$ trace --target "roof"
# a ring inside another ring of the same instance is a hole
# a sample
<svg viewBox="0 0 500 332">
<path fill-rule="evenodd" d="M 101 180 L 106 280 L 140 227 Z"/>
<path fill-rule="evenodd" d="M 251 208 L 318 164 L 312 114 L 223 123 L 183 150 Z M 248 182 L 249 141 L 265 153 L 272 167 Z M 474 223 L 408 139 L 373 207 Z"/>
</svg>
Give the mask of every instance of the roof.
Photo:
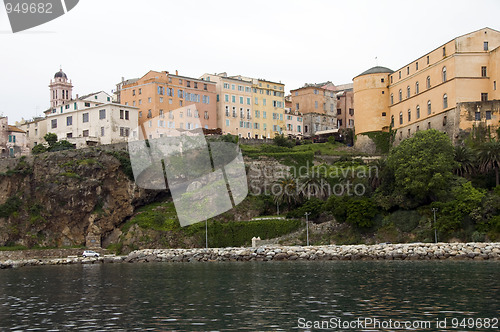
<svg viewBox="0 0 500 332">
<path fill-rule="evenodd" d="M 317 131 L 316 130 L 315 135 L 330 134 L 338 133 L 339 131 L 339 129 L 331 129 L 329 130 Z"/>
<path fill-rule="evenodd" d="M 11 132 L 15 132 L 24 133 L 26 132 L 14 126 L 8 125 L 8 131 Z"/>
<path fill-rule="evenodd" d="M 103 91 L 99 91 L 99 92 L 92 93 L 82 96 L 81 96 L 77 99 L 81 100 L 86 99 L 89 97 L 96 95 L 100 93 L 104 93 L 109 96 L 109 94 L 107 94 L 107 93 Z"/>
<path fill-rule="evenodd" d="M 54 78 L 63 78 L 67 79 L 67 76 L 62 70 L 61 68 L 60 71 L 56 72 L 54 76 Z"/>
<path fill-rule="evenodd" d="M 364 75 L 374 74 L 379 73 L 387 73 L 392 74 L 394 71 L 386 67 L 378 66 L 376 66 L 371 68 L 356 76 L 356 77 Z"/>
</svg>

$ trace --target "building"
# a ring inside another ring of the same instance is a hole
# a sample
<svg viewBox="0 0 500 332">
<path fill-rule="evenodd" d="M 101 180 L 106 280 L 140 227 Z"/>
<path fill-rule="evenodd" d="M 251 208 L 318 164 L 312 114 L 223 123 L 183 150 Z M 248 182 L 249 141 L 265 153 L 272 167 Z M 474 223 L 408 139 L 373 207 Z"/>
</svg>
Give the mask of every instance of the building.
<svg viewBox="0 0 500 332">
<path fill-rule="evenodd" d="M 30 150 L 36 145 L 44 141 L 44 137 L 47 133 L 47 125 L 45 117 L 36 117 L 31 120 L 23 120 L 18 123 L 16 121 L 16 127 L 17 127 L 26 132 L 27 145 Z"/>
<path fill-rule="evenodd" d="M 78 148 L 103 144 L 109 144 L 127 141 L 130 133 L 138 127 L 138 108 L 112 102 L 112 97 L 103 91 L 93 93 L 72 99 L 72 86 L 64 72 L 61 70 L 54 75 L 54 79 L 49 86 L 50 90 L 50 108 L 45 111 L 45 119 L 38 119 L 22 124 L 22 128 L 29 132 L 30 147 L 43 142 L 41 140 L 46 133 L 56 133 L 59 140 L 67 140 Z"/>
<path fill-rule="evenodd" d="M 289 95 L 285 97 L 285 134 L 290 138 L 302 138 L 303 118 L 302 114 L 297 111 L 292 111 L 291 107 L 292 103 L 291 96 Z"/>
<path fill-rule="evenodd" d="M 353 83 L 335 86 L 335 92 L 337 100 L 337 106 L 336 104 L 337 114 L 337 125 L 338 129 L 354 129 L 354 102 Z"/>
<path fill-rule="evenodd" d="M 272 138 L 277 134 L 284 134 L 285 126 L 284 114 L 285 106 L 284 84 L 266 80 L 240 76 L 228 76 L 226 72 L 219 74 L 205 74 L 200 78 L 206 81 L 216 82 L 217 86 L 217 107 L 218 125 L 224 134 L 232 134 L 244 138 Z"/>
<path fill-rule="evenodd" d="M 291 90 L 291 97 L 292 101 L 291 112 L 299 112 L 303 114 L 303 134 L 305 138 L 310 138 L 318 131 L 334 129 L 338 128 L 337 119 L 337 99 L 335 86 L 330 82 L 315 84 L 305 84 L 302 88 Z"/>
<path fill-rule="evenodd" d="M 493 134 L 499 124 L 500 116 L 498 107 L 500 92 L 497 88 L 497 82 L 500 78 L 500 32 L 489 28 L 484 28 L 456 38 L 427 53 L 395 71 L 379 66 L 367 70 L 353 79 L 354 98 L 356 105 L 355 117 L 356 125 L 357 144 L 368 140 L 364 133 L 383 131 L 387 131 L 391 128 L 396 131 L 396 144 L 418 131 L 432 128 L 446 132 L 454 141 L 466 135 L 475 127 L 486 126 Z"/>
<path fill-rule="evenodd" d="M 0 157 L 4 158 L 9 157 L 17 157 L 29 155 L 30 151 L 28 147 L 26 137 L 26 133 L 22 130 L 14 126 L 8 125 L 8 117 L 0 117 Z"/>
<path fill-rule="evenodd" d="M 138 123 L 146 135 L 150 139 L 161 137 L 171 129 L 190 130 L 195 129 L 200 125 L 206 129 L 217 129 L 217 120 L 216 83 L 188 77 L 171 74 L 167 71 L 150 71 L 140 78 L 125 80 L 118 84 L 116 93 L 118 102 L 125 105 L 139 108 Z M 173 112 L 184 107 L 186 111 L 178 112 Z"/>
</svg>

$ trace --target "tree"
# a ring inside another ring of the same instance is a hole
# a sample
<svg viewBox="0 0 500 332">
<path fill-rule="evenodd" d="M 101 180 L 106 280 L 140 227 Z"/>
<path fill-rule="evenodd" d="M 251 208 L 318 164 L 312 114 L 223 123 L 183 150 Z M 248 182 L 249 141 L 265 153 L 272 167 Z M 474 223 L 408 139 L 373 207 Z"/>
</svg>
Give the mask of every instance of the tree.
<svg viewBox="0 0 500 332">
<path fill-rule="evenodd" d="M 300 194 L 309 199 L 312 197 L 315 197 L 321 199 L 325 198 L 329 194 L 324 190 L 329 186 L 323 176 L 318 173 L 308 173 L 299 179 L 300 183 Z"/>
<path fill-rule="evenodd" d="M 483 144 L 479 149 L 479 159 L 481 170 L 487 172 L 494 169 L 496 180 L 496 186 L 500 185 L 499 171 L 500 167 L 500 140 L 492 140 L 488 142 Z"/>
<path fill-rule="evenodd" d="M 288 177 L 280 178 L 273 186 L 274 189 L 276 187 L 280 189 L 276 194 L 273 188 L 274 199 L 275 203 L 280 204 L 285 202 L 289 205 L 295 204 L 299 200 L 299 195 L 297 187 L 297 181 L 293 177 L 289 176 Z"/>
<path fill-rule="evenodd" d="M 453 177 L 452 171 L 455 167 L 454 154 L 454 149 L 450 140 L 446 134 L 433 129 L 429 130 L 417 132 L 413 137 L 405 140 L 398 146 L 392 149 L 388 157 L 387 164 L 393 171 L 395 180 L 394 185 L 395 194 L 401 194 L 409 198 L 412 204 L 428 203 L 435 200 L 439 197 L 446 193 L 449 188 L 449 184 Z"/>
<path fill-rule="evenodd" d="M 47 133 L 44 137 L 45 140 L 49 146 L 49 148 L 55 145 L 58 139 L 57 134 L 53 133 Z"/>
<path fill-rule="evenodd" d="M 473 150 L 466 146 L 456 146 L 454 152 L 454 160 L 456 161 L 456 165 L 454 171 L 455 174 L 463 177 L 471 175 L 474 173 L 475 167 L 476 156 Z"/>
<path fill-rule="evenodd" d="M 295 146 L 295 142 L 294 141 L 289 139 L 282 134 L 279 134 L 275 136 L 273 140 L 275 145 L 283 147 L 293 148 L 291 147 Z"/>
<path fill-rule="evenodd" d="M 47 151 L 47 148 L 42 144 L 39 144 L 35 145 L 32 149 L 32 154 L 39 154 Z"/>
</svg>

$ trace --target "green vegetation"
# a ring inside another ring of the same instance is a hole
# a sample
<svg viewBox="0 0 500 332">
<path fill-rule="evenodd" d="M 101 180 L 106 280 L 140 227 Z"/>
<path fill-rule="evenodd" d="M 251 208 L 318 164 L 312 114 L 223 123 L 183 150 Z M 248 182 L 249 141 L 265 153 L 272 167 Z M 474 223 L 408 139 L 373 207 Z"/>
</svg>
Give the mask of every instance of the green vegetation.
<svg viewBox="0 0 500 332">
<path fill-rule="evenodd" d="M 73 149 L 75 148 L 75 146 L 66 140 L 64 140 L 58 141 L 57 135 L 54 133 L 47 133 L 44 137 L 44 139 L 48 145 L 48 147 L 46 147 L 42 144 L 37 145 L 32 148 L 32 152 L 34 155 L 39 154 L 45 152 L 50 152 L 66 150 Z"/>
<path fill-rule="evenodd" d="M 0 205 L 0 218 L 7 218 L 12 215 L 19 210 L 22 205 L 22 202 L 20 198 L 16 196 L 10 196 L 4 204 Z"/>
<path fill-rule="evenodd" d="M 129 179 L 133 181 L 134 179 L 133 169 L 132 168 L 130 158 L 128 152 L 122 151 L 116 151 L 112 152 L 106 152 L 109 154 L 114 157 L 120 162 L 121 166 L 121 168 L 124 173 Z"/>
<path fill-rule="evenodd" d="M 372 139 L 375 144 L 377 153 L 386 154 L 389 152 L 391 145 L 391 140 L 392 134 L 389 132 L 368 132 L 361 135 L 365 135 Z"/>
</svg>

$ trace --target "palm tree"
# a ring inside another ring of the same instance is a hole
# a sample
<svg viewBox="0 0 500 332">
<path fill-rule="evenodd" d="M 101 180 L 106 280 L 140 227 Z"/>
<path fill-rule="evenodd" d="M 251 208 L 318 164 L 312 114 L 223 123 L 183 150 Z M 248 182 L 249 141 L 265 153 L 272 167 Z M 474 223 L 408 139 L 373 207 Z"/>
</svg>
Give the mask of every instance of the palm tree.
<svg viewBox="0 0 500 332">
<path fill-rule="evenodd" d="M 500 167 L 500 140 L 497 139 L 483 144 L 479 149 L 479 159 L 481 170 L 486 172 L 491 170 L 495 170 L 496 182 L 496 186 L 500 185 L 499 171 Z"/>
<path fill-rule="evenodd" d="M 475 170 L 475 162 L 477 158 L 473 150 L 465 146 L 456 146 L 454 153 L 454 160 L 458 163 L 455 167 L 454 172 L 456 175 L 464 177 L 468 175 L 472 175 Z"/>
<path fill-rule="evenodd" d="M 370 163 L 369 168 L 369 173 L 368 182 L 369 184 L 373 190 L 377 189 L 382 183 L 382 172 L 385 171 L 386 167 L 387 167 L 386 160 L 382 158 L 378 159 L 377 159 Z M 377 171 L 372 173 L 371 170 L 374 166 L 376 170 Z"/>
<path fill-rule="evenodd" d="M 327 191 L 324 189 L 329 187 L 329 185 L 321 174 L 312 172 L 314 173 L 309 173 L 299 179 L 300 181 L 300 192 L 303 196 L 308 198 L 312 197 L 316 197 L 320 199 L 326 198 L 328 195 Z"/>
<path fill-rule="evenodd" d="M 274 196 L 274 200 L 277 205 L 286 202 L 289 206 L 297 202 L 299 197 L 297 186 L 297 180 L 290 176 L 278 179 L 273 186 L 272 192 Z M 278 192 L 275 192 L 275 188 L 279 188 Z"/>
</svg>

